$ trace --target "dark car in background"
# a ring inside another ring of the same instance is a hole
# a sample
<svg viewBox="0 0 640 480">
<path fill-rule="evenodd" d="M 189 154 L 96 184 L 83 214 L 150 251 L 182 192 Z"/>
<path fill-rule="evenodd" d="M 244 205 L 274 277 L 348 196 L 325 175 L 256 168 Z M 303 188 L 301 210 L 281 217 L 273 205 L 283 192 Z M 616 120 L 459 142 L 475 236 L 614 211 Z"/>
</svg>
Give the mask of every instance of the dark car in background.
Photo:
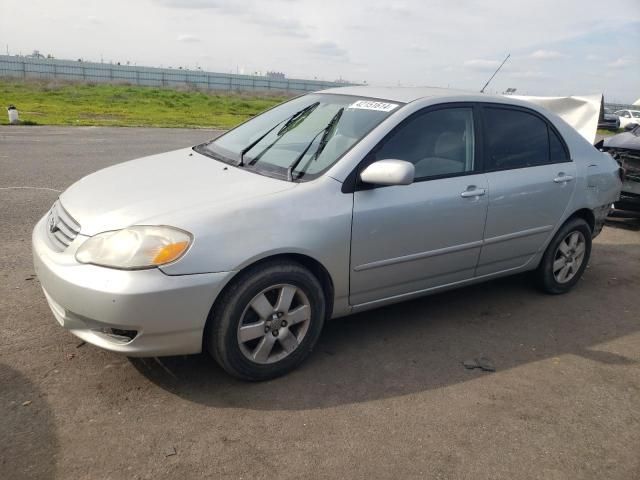
<svg viewBox="0 0 640 480">
<path fill-rule="evenodd" d="M 615 203 L 615 209 L 640 214 L 640 125 L 633 126 L 629 125 L 625 132 L 615 135 L 604 140 L 603 146 L 603 150 L 610 153 L 618 162 L 624 171 L 624 176 L 620 200 Z"/>
<path fill-rule="evenodd" d="M 613 131 L 617 131 L 620 127 L 620 118 L 609 109 L 605 108 L 601 117 L 598 123 L 598 129 L 601 129 Z"/>
</svg>

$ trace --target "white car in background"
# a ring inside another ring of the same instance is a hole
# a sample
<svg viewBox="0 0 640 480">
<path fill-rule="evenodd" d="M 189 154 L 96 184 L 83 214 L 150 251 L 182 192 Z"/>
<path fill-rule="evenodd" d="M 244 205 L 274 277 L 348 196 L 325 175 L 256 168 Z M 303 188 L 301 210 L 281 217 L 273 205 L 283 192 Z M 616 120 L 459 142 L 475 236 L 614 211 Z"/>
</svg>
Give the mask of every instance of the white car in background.
<svg viewBox="0 0 640 480">
<path fill-rule="evenodd" d="M 633 123 L 640 124 L 640 110 L 619 110 L 613 113 L 620 118 L 620 128 L 625 128 L 629 124 Z"/>
</svg>

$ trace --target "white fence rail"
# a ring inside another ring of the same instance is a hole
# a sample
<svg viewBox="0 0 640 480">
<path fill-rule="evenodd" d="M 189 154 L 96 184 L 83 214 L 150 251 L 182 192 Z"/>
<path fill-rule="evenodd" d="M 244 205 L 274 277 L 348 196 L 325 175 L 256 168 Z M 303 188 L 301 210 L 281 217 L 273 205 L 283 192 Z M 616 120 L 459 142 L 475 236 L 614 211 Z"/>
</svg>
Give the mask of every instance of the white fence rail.
<svg viewBox="0 0 640 480">
<path fill-rule="evenodd" d="M 308 92 L 345 85 L 341 83 L 312 80 L 268 78 L 270 77 L 208 72 L 197 70 L 171 69 L 62 60 L 0 55 L 0 77 L 11 77 L 27 79 L 58 79 L 102 83 L 126 83 L 136 85 L 163 87 L 189 86 L 201 89 L 236 91 L 275 91 Z"/>
</svg>

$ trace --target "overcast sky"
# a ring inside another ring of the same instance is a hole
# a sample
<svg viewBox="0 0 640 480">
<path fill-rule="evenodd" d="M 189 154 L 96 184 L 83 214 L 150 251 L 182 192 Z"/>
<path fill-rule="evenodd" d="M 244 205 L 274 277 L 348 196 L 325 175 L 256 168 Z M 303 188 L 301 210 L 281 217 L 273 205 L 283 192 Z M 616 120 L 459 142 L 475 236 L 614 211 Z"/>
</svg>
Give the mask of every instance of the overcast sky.
<svg viewBox="0 0 640 480">
<path fill-rule="evenodd" d="M 35 49 L 62 58 L 130 62 L 138 65 L 183 67 L 228 72 L 283 71 L 289 77 L 349 80 L 384 85 L 426 85 L 479 90 L 508 52 L 513 56 L 489 88 L 492 92 L 514 87 L 522 94 L 557 95 L 605 92 L 606 101 L 632 102 L 640 97 L 640 0 L 595 1 L 591 0 L 413 0 L 399 1 L 359 0 L 77 0 L 0 0 L 0 43 L 3 52 L 28 54 Z"/>
</svg>

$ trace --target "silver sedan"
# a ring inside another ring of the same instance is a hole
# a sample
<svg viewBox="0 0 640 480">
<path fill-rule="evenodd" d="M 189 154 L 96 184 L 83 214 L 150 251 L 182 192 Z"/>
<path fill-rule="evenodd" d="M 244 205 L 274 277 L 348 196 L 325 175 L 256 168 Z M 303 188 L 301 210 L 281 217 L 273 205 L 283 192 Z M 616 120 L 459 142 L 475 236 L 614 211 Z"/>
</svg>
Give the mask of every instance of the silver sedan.
<svg viewBox="0 0 640 480">
<path fill-rule="evenodd" d="M 565 293 L 577 284 L 589 260 L 592 238 L 599 233 L 612 202 L 618 199 L 621 183 L 618 164 L 608 155 L 598 151 L 557 116 L 537 106 L 513 99 L 438 89 L 347 87 L 301 96 L 271 109 L 210 142 L 190 148 L 126 162 L 91 174 L 68 188 L 35 227 L 33 234 L 34 264 L 50 306 L 59 324 L 90 344 L 132 356 L 195 354 L 207 349 L 228 373 L 246 380 L 262 380 L 284 374 L 303 362 L 316 344 L 326 320 L 383 305 L 520 272 L 531 271 L 542 289 L 553 294 Z"/>
</svg>

